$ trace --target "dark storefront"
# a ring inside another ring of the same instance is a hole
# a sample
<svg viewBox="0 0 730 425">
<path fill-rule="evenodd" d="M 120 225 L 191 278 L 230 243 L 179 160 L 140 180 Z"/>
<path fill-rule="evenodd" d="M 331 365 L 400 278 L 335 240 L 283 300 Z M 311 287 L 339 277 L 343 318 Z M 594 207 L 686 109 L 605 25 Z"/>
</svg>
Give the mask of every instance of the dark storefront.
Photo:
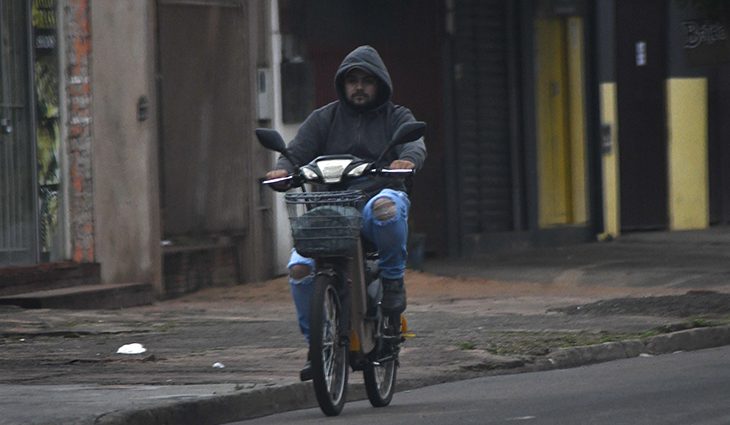
<svg viewBox="0 0 730 425">
<path fill-rule="evenodd" d="M 588 119 L 591 113 L 586 85 L 590 82 L 585 59 L 586 9 L 582 2 L 516 2 L 504 0 L 394 1 L 358 2 L 354 1 L 279 1 L 283 52 L 284 123 L 300 122 L 312 108 L 334 100 L 333 75 L 344 55 L 359 44 L 371 44 L 380 51 L 394 79 L 394 102 L 410 107 L 418 118 L 429 124 L 426 140 L 430 155 L 423 171 L 416 178 L 413 197 L 412 231 L 426 235 L 428 255 L 470 255 L 485 250 L 553 241 L 585 239 L 592 222 L 593 200 L 587 193 L 591 178 Z M 543 62 L 555 70 L 554 78 L 540 80 L 535 68 L 542 63 L 533 54 L 534 49 L 546 51 Z M 546 123 L 550 116 L 560 116 L 565 124 L 553 138 Z M 533 39 L 540 30 L 555 42 L 547 45 Z M 540 198 L 560 190 L 564 195 L 559 200 Z M 555 50 L 570 67 L 561 67 L 563 62 L 551 58 Z M 313 83 L 313 94 L 305 93 L 307 77 Z M 561 165 L 561 170 L 542 166 L 552 162 Z M 558 137 L 557 148 L 545 147 Z M 550 97 L 550 87 L 561 95 Z"/>
<path fill-rule="evenodd" d="M 310 1 L 280 1 L 280 15 L 283 51 L 282 76 L 284 111 L 284 123 L 299 123 L 314 106 L 321 106 L 336 99 L 333 82 L 335 71 L 346 54 L 358 45 L 369 44 L 379 51 L 390 73 L 394 86 L 393 101 L 410 108 L 418 120 L 427 121 L 428 129 L 426 138 L 429 154 L 426 166 L 416 178 L 412 193 L 413 207 L 411 227 L 415 232 L 427 234 L 429 252 L 443 256 L 447 250 L 447 214 L 444 178 L 450 167 L 446 161 L 446 148 L 453 138 L 446 133 L 444 117 L 445 82 L 444 73 L 444 2 L 439 0 L 419 1 Z M 310 95 L 301 92 L 301 88 L 314 87 Z"/>
</svg>

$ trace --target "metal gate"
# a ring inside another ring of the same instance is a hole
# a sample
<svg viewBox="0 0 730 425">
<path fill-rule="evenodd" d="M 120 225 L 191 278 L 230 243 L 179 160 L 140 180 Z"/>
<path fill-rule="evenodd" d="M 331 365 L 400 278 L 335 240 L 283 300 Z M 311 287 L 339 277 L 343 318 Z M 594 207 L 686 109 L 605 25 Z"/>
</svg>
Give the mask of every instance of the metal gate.
<svg viewBox="0 0 730 425">
<path fill-rule="evenodd" d="M 30 3 L 26 0 L 0 0 L 0 265 L 30 264 L 37 261 L 38 245 L 35 192 L 35 146 L 31 122 L 31 74 L 29 49 Z"/>
<path fill-rule="evenodd" d="M 514 200 L 515 170 L 510 118 L 511 75 L 510 66 L 511 2 L 500 0 L 479 1 L 471 0 L 460 0 L 454 3 L 454 43 L 455 137 L 458 172 L 457 177 L 460 230 L 461 238 L 476 234 L 516 230 L 519 225 L 515 216 Z"/>
</svg>

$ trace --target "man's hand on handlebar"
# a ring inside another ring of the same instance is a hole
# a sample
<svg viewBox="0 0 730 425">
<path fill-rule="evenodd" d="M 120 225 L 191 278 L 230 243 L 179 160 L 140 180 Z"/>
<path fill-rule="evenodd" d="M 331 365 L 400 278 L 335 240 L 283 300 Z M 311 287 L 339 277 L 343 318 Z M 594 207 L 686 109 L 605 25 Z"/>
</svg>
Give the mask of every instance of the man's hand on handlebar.
<svg viewBox="0 0 730 425">
<path fill-rule="evenodd" d="M 386 169 L 379 170 L 379 174 L 386 176 L 395 177 L 399 177 L 399 178 L 411 176 L 415 173 L 415 164 L 408 160 L 394 160 Z"/>
<path fill-rule="evenodd" d="M 290 173 L 286 170 L 282 169 L 270 170 L 272 171 L 267 172 L 265 178 L 268 180 L 287 177 Z M 288 190 L 291 186 L 291 180 L 290 180 L 280 182 L 271 184 L 271 187 L 275 190 L 280 191 L 284 191 Z"/>
<path fill-rule="evenodd" d="M 388 168 L 391 169 L 414 169 L 416 165 L 412 162 L 408 160 L 399 160 L 392 161 Z"/>
</svg>

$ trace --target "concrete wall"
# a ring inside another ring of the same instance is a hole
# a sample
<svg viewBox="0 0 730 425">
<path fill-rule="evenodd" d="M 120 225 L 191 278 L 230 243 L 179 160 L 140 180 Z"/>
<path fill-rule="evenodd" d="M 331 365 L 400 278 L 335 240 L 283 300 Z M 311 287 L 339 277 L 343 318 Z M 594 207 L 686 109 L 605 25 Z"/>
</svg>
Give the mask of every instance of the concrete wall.
<svg viewBox="0 0 730 425">
<path fill-rule="evenodd" d="M 93 39 L 93 52 L 91 66 L 94 105 L 92 130 L 95 242 L 95 258 L 101 265 L 102 282 L 107 283 L 140 282 L 153 283 L 157 289 L 161 290 L 161 264 L 160 237 L 156 103 L 154 74 L 155 70 L 154 0 L 95 0 L 91 6 L 91 20 Z M 144 97 L 148 102 L 148 115 L 143 121 L 138 116 L 138 101 Z"/>
<path fill-rule="evenodd" d="M 279 71 L 282 63 L 282 39 L 279 27 L 278 0 L 271 0 L 271 48 L 273 85 L 274 89 L 273 98 L 273 115 L 272 124 L 273 128 L 280 132 L 285 141 L 289 141 L 295 137 L 299 124 L 283 124 L 281 75 Z M 277 193 L 274 196 L 273 212 L 274 234 L 275 241 L 274 252 L 275 259 L 273 267 L 275 274 L 287 274 L 287 266 L 293 244 L 283 194 Z M 269 163 L 271 169 L 275 164 L 278 154 L 271 153 Z"/>
</svg>

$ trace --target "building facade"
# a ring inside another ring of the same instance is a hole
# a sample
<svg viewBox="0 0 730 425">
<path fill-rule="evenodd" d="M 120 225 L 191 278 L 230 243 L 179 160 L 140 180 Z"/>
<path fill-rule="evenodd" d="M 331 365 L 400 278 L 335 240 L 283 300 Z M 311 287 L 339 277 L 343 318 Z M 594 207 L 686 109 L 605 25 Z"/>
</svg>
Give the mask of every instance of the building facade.
<svg viewBox="0 0 730 425">
<path fill-rule="evenodd" d="M 604 141 L 602 150 L 606 233 L 612 235 L 633 231 L 702 229 L 728 223 L 730 187 L 727 174 L 729 132 L 726 118 L 730 112 L 727 98 L 730 76 L 730 44 L 728 40 L 730 5 L 721 1 L 670 1 L 658 0 L 639 2 L 617 0 L 597 3 L 596 25 L 599 29 L 595 49 L 599 67 L 601 126 Z"/>
<path fill-rule="evenodd" d="M 488 250 L 503 249 L 539 243 L 586 240 L 593 236 L 601 225 L 600 186 L 594 130 L 597 110 L 590 50 L 594 11 L 588 2 L 480 0 L 380 1 L 373 2 L 312 0 L 308 1 L 279 0 L 283 94 L 291 97 L 282 114 L 294 124 L 307 116 L 305 112 L 335 99 L 332 78 L 339 62 L 355 46 L 368 43 L 380 51 L 394 82 L 393 100 L 410 108 L 418 119 L 428 122 L 426 141 L 430 155 L 423 170 L 417 175 L 412 191 L 411 231 L 425 238 L 427 256 L 470 255 Z M 302 87 L 301 81 L 313 89 L 308 93 L 286 87 Z"/>
<path fill-rule="evenodd" d="M 260 36 L 267 33 L 269 3 L 243 0 L 175 1 L 1 0 L 0 5 L 2 24 L 2 121 L 0 203 L 0 273 L 3 293 L 14 293 L 37 286 L 38 281 L 66 286 L 82 280 L 103 283 L 145 282 L 153 286 L 160 297 L 183 293 L 209 285 L 259 279 L 272 273 L 266 256 L 268 201 L 258 193 L 257 177 L 264 171 L 263 151 L 252 142 L 253 129 L 262 124 L 256 112 L 256 69 L 266 65 L 268 40 Z M 74 278 L 80 269 L 91 270 L 84 279 Z"/>
<path fill-rule="evenodd" d="M 727 117 L 727 5 L 722 1 L 653 0 L 648 2 L 572 0 L 512 1 L 501 0 L 361 1 L 278 1 L 282 86 L 285 99 L 283 128 L 291 129 L 313 108 L 335 99 L 331 76 L 343 56 L 358 44 L 371 44 L 379 50 L 394 77 L 394 102 L 409 106 L 418 118 L 429 123 L 427 138 L 429 157 L 413 188 L 412 232 L 426 236 L 428 255 L 468 255 L 523 246 L 609 239 L 631 231 L 700 229 L 727 223 L 728 200 Z"/>
<path fill-rule="evenodd" d="M 81 270 L 101 283 L 148 282 L 161 297 L 177 295 L 210 285 L 256 280 L 282 273 L 291 244 L 281 197 L 259 187 L 258 181 L 274 158 L 253 140 L 255 127 L 275 127 L 290 139 L 309 111 L 334 99 L 333 75 L 343 57 L 357 45 L 369 44 L 380 50 L 394 81 L 393 101 L 409 107 L 418 119 L 428 122 L 428 161 L 413 186 L 411 226 L 429 256 L 474 255 L 488 251 L 612 238 L 631 231 L 701 229 L 730 222 L 729 76 L 728 7 L 723 0 L 601 0 L 375 0 L 367 2 L 352 0 L 0 0 L 2 70 L 0 124 L 0 270 L 3 293 L 22 291 L 23 279 L 60 280 Z"/>
</svg>

